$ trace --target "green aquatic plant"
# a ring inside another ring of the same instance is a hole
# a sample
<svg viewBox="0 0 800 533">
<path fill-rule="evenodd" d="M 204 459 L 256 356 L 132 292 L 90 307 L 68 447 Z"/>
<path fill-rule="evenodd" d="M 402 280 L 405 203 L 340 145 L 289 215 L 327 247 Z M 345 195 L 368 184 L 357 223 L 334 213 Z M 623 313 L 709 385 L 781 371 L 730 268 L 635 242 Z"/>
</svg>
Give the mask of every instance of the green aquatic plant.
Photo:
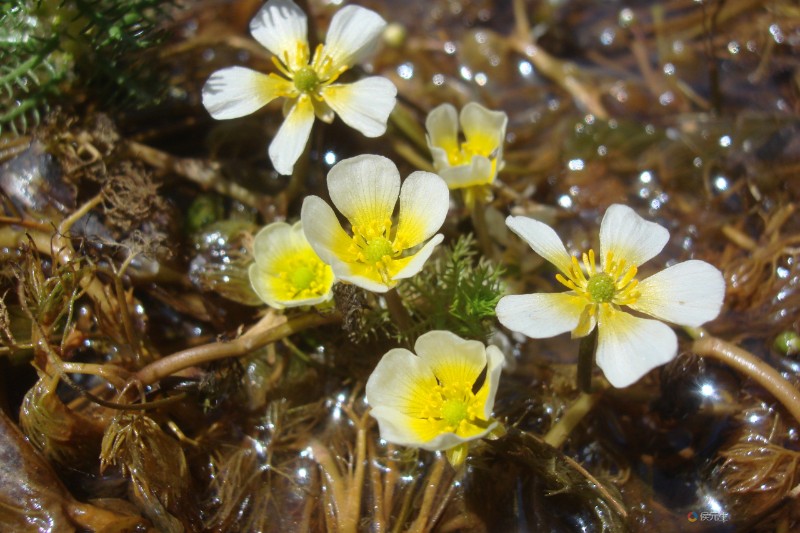
<svg viewBox="0 0 800 533">
<path fill-rule="evenodd" d="M 155 45 L 162 41 L 162 24 L 167 18 L 166 8 L 171 2 L 167 0 L 9 0 L 0 7 L 0 134 L 7 130 L 19 135 L 39 123 L 43 115 L 65 94 L 78 89 L 88 90 L 107 102 L 123 107 L 136 107 L 153 102 L 164 87 L 151 60 Z"/>
</svg>

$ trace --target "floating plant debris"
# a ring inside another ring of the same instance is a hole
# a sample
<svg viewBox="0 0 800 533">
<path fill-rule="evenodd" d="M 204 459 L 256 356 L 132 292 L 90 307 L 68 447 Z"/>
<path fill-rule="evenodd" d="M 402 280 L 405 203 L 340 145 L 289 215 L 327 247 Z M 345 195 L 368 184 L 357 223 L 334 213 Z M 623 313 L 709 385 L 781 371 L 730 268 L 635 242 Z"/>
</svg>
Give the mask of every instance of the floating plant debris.
<svg viewBox="0 0 800 533">
<path fill-rule="evenodd" d="M 327 0 L 9 0 L 0 11 L 0 531 L 524 532 L 787 531 L 800 530 L 800 179 L 800 9 L 790 0 L 683 0 L 634 2 L 434 0 L 340 2 Z M 518 305 L 510 322 L 507 301 L 520 295 L 568 298 L 576 312 Z M 642 335 L 608 321 L 622 313 L 642 324 L 653 311 L 661 335 Z M 658 255 L 647 246 L 640 227 L 658 232 Z M 648 279 L 676 270 L 683 273 L 656 289 Z M 614 236 L 603 235 L 604 215 L 617 212 Z M 711 277 L 680 269 L 704 262 Z M 613 242 L 615 256 L 588 254 Z M 676 301 L 668 314 L 659 303 L 671 294 Z"/>
</svg>

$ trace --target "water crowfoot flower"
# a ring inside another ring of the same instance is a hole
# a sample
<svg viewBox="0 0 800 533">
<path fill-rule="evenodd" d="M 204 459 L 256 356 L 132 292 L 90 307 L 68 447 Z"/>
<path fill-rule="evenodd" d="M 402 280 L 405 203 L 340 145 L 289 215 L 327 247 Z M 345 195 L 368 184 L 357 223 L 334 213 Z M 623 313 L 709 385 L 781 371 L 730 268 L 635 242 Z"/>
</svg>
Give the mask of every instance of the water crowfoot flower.
<svg viewBox="0 0 800 533">
<path fill-rule="evenodd" d="M 305 237 L 301 221 L 292 226 L 283 222 L 275 222 L 265 227 L 255 235 L 254 248 L 255 263 L 251 264 L 248 272 L 251 285 L 258 296 L 267 304 L 276 309 L 320 304 L 332 298 L 332 287 L 334 280 L 332 269 L 320 259 L 311 247 Z"/>
<path fill-rule="evenodd" d="M 416 354 L 398 347 L 387 352 L 375 368 L 366 385 L 366 398 L 371 407 L 370 414 L 378 421 L 381 438 L 391 443 L 431 450 L 455 450 L 472 440 L 482 438 L 494 430 L 499 423 L 491 416 L 503 362 L 503 355 L 497 347 L 484 345 L 477 341 L 463 339 L 448 331 L 431 331 L 419 337 L 414 346 Z M 465 455 L 460 453 L 456 455 L 462 461 Z"/>
<path fill-rule="evenodd" d="M 371 291 L 383 293 L 394 287 L 398 280 L 410 277 L 418 273 L 435 248 L 444 239 L 441 234 L 433 235 L 443 223 L 449 207 L 449 192 L 446 185 L 440 177 L 432 173 L 419 171 L 412 173 L 401 186 L 398 168 L 387 158 L 375 155 L 363 155 L 341 161 L 332 167 L 327 178 L 328 188 L 332 202 L 351 224 L 351 235 L 342 228 L 332 208 L 318 196 L 305 197 L 301 212 L 304 230 L 310 244 L 324 262 L 330 264 L 337 279 L 349 282 Z M 400 205 L 397 224 L 393 222 L 392 215 L 399 196 Z"/>
<path fill-rule="evenodd" d="M 624 387 L 634 383 L 650 370 L 673 359 L 677 352 L 677 338 L 673 330 L 659 320 L 695 328 L 719 315 L 725 292 L 724 280 L 719 270 L 704 261 L 692 260 L 674 265 L 641 281 L 637 279 L 638 267 L 659 253 L 669 240 L 669 232 L 659 225 L 645 220 L 627 206 L 616 204 L 606 210 L 600 229 L 600 258 L 591 249 L 580 259 L 570 256 L 555 231 L 544 223 L 525 217 L 508 217 L 506 223 L 511 230 L 525 240 L 537 253 L 557 267 L 556 279 L 569 290 L 563 293 L 504 296 L 495 310 L 499 321 L 508 328 L 534 338 L 545 338 L 571 331 L 573 338 L 585 336 L 598 326 L 597 364 L 614 387 Z M 626 312 L 623 307 L 652 316 L 658 320 L 645 319 Z"/>
<path fill-rule="evenodd" d="M 357 6 L 345 6 L 332 17 L 325 44 L 317 46 L 312 57 L 307 38 L 307 19 L 305 14 L 292 0 L 269 0 L 251 21 L 250 32 L 256 40 L 274 54 L 273 61 L 281 76 L 275 73 L 263 74 L 244 67 L 230 67 L 214 72 L 205 85 L 202 92 L 204 105 L 214 119 L 231 119 L 251 114 L 276 98 L 286 97 L 286 118 L 269 147 L 269 155 L 275 169 L 282 174 L 291 174 L 294 165 L 306 145 L 315 116 L 329 124 L 337 113 L 344 122 L 368 137 L 378 137 L 385 132 L 387 119 L 395 105 L 396 88 L 390 80 L 382 77 L 369 77 L 350 84 L 335 84 L 339 76 L 370 53 L 387 23 L 376 12 Z"/>
<path fill-rule="evenodd" d="M 475 102 L 466 104 L 458 117 L 455 107 L 449 104 L 442 104 L 431 111 L 426 118 L 427 140 L 436 171 L 447 183 L 450 189 L 465 188 L 469 190 L 484 189 L 491 185 L 503 164 L 502 153 L 508 118 L 504 112 L 490 110 Z M 464 142 L 459 142 L 459 119 L 465 138 Z"/>
</svg>

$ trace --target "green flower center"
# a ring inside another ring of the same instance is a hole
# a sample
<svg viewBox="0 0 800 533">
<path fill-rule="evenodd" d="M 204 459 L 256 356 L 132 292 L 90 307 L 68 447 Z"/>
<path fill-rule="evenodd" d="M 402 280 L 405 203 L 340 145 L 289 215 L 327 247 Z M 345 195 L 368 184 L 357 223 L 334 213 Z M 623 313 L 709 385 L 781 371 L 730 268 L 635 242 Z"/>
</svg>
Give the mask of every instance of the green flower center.
<svg viewBox="0 0 800 533">
<path fill-rule="evenodd" d="M 316 273 L 314 269 L 308 266 L 299 266 L 290 273 L 290 280 L 292 285 L 299 291 L 305 290 L 309 287 L 316 276 Z"/>
<path fill-rule="evenodd" d="M 588 281 L 586 289 L 592 300 L 597 303 L 606 303 L 612 301 L 615 294 L 615 282 L 611 275 L 604 272 L 600 272 L 591 276 Z"/>
<path fill-rule="evenodd" d="M 294 77 L 293 79 L 295 86 L 300 92 L 307 93 L 314 91 L 319 84 L 320 80 L 315 70 L 311 66 L 306 66 L 294 72 Z"/>
<path fill-rule="evenodd" d="M 368 241 L 366 246 L 363 251 L 364 257 L 368 263 L 375 264 L 381 261 L 386 255 L 391 256 L 393 251 L 392 248 L 392 243 L 387 239 L 383 237 L 377 237 Z"/>
<path fill-rule="evenodd" d="M 451 427 L 457 427 L 463 420 L 467 418 L 468 412 L 468 408 L 467 403 L 461 400 L 449 399 L 445 400 L 441 408 L 441 418 Z"/>
</svg>

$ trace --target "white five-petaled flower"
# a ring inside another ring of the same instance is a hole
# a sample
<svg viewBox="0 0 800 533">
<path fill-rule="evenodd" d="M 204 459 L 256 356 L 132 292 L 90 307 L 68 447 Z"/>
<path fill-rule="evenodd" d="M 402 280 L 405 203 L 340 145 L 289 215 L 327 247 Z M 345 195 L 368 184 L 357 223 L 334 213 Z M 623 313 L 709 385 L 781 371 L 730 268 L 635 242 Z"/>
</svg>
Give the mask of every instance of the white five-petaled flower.
<svg viewBox="0 0 800 533">
<path fill-rule="evenodd" d="M 334 277 L 331 268 L 320 259 L 309 244 L 304 234 L 301 221 L 291 226 L 284 222 L 275 222 L 268 225 L 258 232 L 254 239 L 254 253 L 255 261 L 248 270 L 251 286 L 263 302 L 276 309 L 320 304 L 331 299 Z"/>
<path fill-rule="evenodd" d="M 502 156 L 508 118 L 505 112 L 492 111 L 474 102 L 466 104 L 458 117 L 455 107 L 449 104 L 442 104 L 431 111 L 426 118 L 427 140 L 436 171 L 447 183 L 450 189 L 478 187 L 485 187 L 491 185 L 503 164 Z M 465 141 L 459 143 L 459 120 Z"/>
<path fill-rule="evenodd" d="M 669 232 L 660 225 L 645 220 L 627 206 L 614 204 L 606 211 L 600 227 L 600 257 L 596 258 L 593 250 L 583 254 L 581 262 L 570 256 L 555 231 L 544 223 L 525 217 L 507 217 L 507 226 L 527 242 L 535 251 L 559 269 L 556 279 L 570 290 L 560 293 L 504 296 L 496 308 L 498 320 L 508 328 L 534 338 L 546 338 L 570 331 L 573 337 L 583 337 L 598 326 L 597 363 L 613 387 L 624 387 L 634 383 L 650 370 L 673 359 L 677 352 L 677 338 L 673 330 L 660 320 L 695 328 L 719 315 L 725 292 L 725 282 L 719 270 L 704 261 L 691 260 L 677 264 L 640 281 L 636 277 L 639 266 L 659 253 L 669 240 Z M 658 320 L 645 319 L 626 312 L 623 307 L 654 317 Z"/>
<path fill-rule="evenodd" d="M 431 450 L 447 450 L 488 435 L 498 424 L 491 416 L 504 358 L 496 346 L 484 346 L 481 342 L 463 339 L 448 331 L 431 331 L 419 337 L 414 346 L 415 354 L 403 348 L 392 349 L 384 355 L 369 378 L 366 387 L 366 396 L 371 409 L 370 414 L 378 421 L 381 438 L 391 443 Z"/>
<path fill-rule="evenodd" d="M 327 177 L 328 188 L 332 202 L 350 223 L 352 233 L 348 234 L 341 226 L 332 208 L 318 196 L 306 197 L 302 206 L 301 217 L 306 237 L 313 248 L 325 263 L 330 264 L 337 279 L 349 282 L 371 291 L 382 293 L 394 287 L 398 280 L 408 278 L 418 273 L 435 248 L 443 239 L 443 235 L 434 233 L 443 225 L 449 206 L 449 191 L 440 176 L 427 172 L 417 171 L 408 176 L 402 185 L 397 167 L 387 158 L 375 155 L 363 155 L 341 161 L 332 167 Z M 396 225 L 392 216 L 399 197 L 400 206 Z"/>
<path fill-rule="evenodd" d="M 307 19 L 305 14 L 292 0 L 269 0 L 250 23 L 250 31 L 255 39 L 274 54 L 273 61 L 283 77 L 273 73 L 265 74 L 243 67 L 230 67 L 214 72 L 205 85 L 202 92 L 204 106 L 215 119 L 229 119 L 251 114 L 279 96 L 288 98 L 285 106 L 286 118 L 269 147 L 269 155 L 276 170 L 282 174 L 291 174 L 294 165 L 306 145 L 315 116 L 326 122 L 332 122 L 335 112 L 347 124 L 368 137 L 377 137 L 385 132 L 387 119 L 395 105 L 396 88 L 390 80 L 382 77 L 368 77 L 351 84 L 334 84 L 338 77 L 371 52 L 386 23 L 376 12 L 357 6 L 347 6 L 335 13 L 328 30 L 326 44 L 317 46 L 312 57 L 307 38 Z"/>
</svg>

